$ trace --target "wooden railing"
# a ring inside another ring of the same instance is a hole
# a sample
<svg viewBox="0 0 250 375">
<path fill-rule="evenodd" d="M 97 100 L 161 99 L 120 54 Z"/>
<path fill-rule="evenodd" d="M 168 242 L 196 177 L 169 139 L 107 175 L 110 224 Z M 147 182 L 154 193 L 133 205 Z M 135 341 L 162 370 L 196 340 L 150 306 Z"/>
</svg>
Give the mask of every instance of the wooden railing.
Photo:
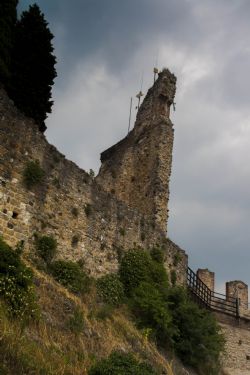
<svg viewBox="0 0 250 375">
<path fill-rule="evenodd" d="M 239 300 L 236 298 L 227 296 L 223 294 L 212 291 L 188 266 L 187 275 L 187 284 L 192 296 L 199 305 L 208 309 L 230 315 L 239 318 Z"/>
</svg>

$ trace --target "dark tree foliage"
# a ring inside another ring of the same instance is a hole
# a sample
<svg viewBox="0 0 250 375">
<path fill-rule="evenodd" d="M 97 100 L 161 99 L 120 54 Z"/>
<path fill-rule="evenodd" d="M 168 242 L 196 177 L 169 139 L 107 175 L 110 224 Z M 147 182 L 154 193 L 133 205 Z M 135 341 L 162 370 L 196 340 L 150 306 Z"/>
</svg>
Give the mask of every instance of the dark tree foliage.
<svg viewBox="0 0 250 375">
<path fill-rule="evenodd" d="M 10 88 L 10 95 L 19 109 L 26 115 L 34 119 L 39 126 L 39 130 L 43 132 L 47 129 L 44 123 L 48 113 L 50 113 L 53 102 L 51 99 L 51 93 L 52 87 L 56 73 L 55 67 L 56 59 L 53 53 L 53 49 L 52 42 L 53 36 L 49 29 L 46 21 L 38 6 L 35 4 L 29 7 L 29 10 L 22 13 L 21 18 L 17 23 L 16 27 L 14 47 L 12 61 L 13 66 L 12 71 L 12 80 Z"/>
<path fill-rule="evenodd" d="M 14 29 L 17 19 L 17 14 L 16 9 L 18 0 L 1 0 L 0 3 L 0 82 L 6 86 L 10 78 L 11 55 L 13 44 Z"/>
</svg>

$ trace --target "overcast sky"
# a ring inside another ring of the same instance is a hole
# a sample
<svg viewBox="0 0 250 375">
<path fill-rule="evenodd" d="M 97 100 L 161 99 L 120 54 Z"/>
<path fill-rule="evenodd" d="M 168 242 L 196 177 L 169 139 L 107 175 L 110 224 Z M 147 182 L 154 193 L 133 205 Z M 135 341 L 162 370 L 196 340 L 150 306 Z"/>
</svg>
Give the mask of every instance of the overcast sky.
<svg viewBox="0 0 250 375">
<path fill-rule="evenodd" d="M 86 170 L 99 168 L 99 153 L 126 135 L 128 123 L 130 97 L 135 95 L 140 89 L 142 74 L 144 94 L 153 83 L 153 68 L 157 63 L 159 68 L 168 67 L 177 77 L 176 112 L 171 115 L 175 130 L 173 162 L 170 191 L 170 217 L 168 227 L 168 236 L 188 253 L 190 266 L 195 269 L 199 267 L 209 269 L 216 272 L 217 289 L 221 290 L 225 281 L 240 279 L 250 284 L 250 227 L 249 223 L 250 203 L 250 36 L 250 0 L 41 0 L 37 0 L 53 33 L 58 75 L 53 90 L 54 108 L 47 122 L 48 129 L 46 133 L 48 140 L 70 159 Z M 32 1 L 20 0 L 20 8 L 25 10 Z"/>
</svg>

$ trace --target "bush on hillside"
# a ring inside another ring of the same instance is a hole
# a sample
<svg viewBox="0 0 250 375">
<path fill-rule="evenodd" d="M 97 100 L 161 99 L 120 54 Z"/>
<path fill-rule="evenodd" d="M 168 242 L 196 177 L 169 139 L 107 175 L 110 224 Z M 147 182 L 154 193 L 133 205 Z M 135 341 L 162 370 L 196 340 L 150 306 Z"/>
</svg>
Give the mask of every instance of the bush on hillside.
<svg viewBox="0 0 250 375">
<path fill-rule="evenodd" d="M 170 343 L 176 327 L 173 326 L 171 313 L 168 306 L 168 302 L 164 299 L 162 294 L 154 285 L 144 282 L 143 282 L 132 292 L 132 297 L 130 301 L 130 306 L 133 313 L 136 319 L 137 325 L 140 328 L 150 328 L 152 333 L 151 336 L 156 339 L 157 343 L 165 346 Z"/>
<path fill-rule="evenodd" d="M 37 252 L 42 259 L 47 263 L 50 263 L 54 257 L 56 253 L 57 247 L 57 242 L 55 238 L 51 236 L 37 236 L 35 240 L 35 244 Z"/>
<path fill-rule="evenodd" d="M 121 261 L 119 270 L 120 278 L 124 286 L 127 295 L 131 295 L 132 291 L 139 286 L 141 282 L 153 283 L 164 288 L 168 288 L 168 280 L 166 271 L 162 263 L 157 262 L 151 258 L 149 253 L 142 249 L 134 249 L 127 252 L 124 256 Z"/>
<path fill-rule="evenodd" d="M 148 364 L 144 362 L 140 362 L 135 359 L 132 354 L 128 354 L 116 351 L 111 353 L 111 354 L 108 358 L 100 360 L 89 370 L 88 375 L 147 375 L 158 375 L 158 373 Z"/>
<path fill-rule="evenodd" d="M 151 254 L 139 249 L 127 252 L 121 261 L 119 273 L 129 299 L 129 304 L 135 318 L 138 327 L 144 329 L 150 329 L 151 334 L 156 340 L 157 344 L 163 347 L 169 346 L 174 349 L 183 362 L 198 369 L 202 368 L 203 374 L 210 375 L 218 374 L 219 362 L 219 358 L 220 354 L 223 349 L 224 341 L 215 319 L 212 314 L 200 308 L 190 300 L 190 298 L 185 289 L 181 287 L 169 287 L 167 275 L 163 262 L 163 257 L 157 249 L 152 249 Z M 174 285 L 176 281 L 176 274 L 174 270 L 171 274 L 171 280 Z"/>
<path fill-rule="evenodd" d="M 220 328 L 214 316 L 206 310 L 200 308 L 192 301 L 190 299 L 187 293 L 183 288 L 177 287 L 169 289 L 168 300 L 172 315 L 173 323 L 177 329 L 177 333 L 173 336 L 174 348 L 177 354 L 182 360 L 186 364 L 190 365 L 196 368 L 202 368 L 204 374 L 211 375 L 218 374 L 219 362 L 219 356 L 224 347 L 224 338 L 220 332 Z"/>
<path fill-rule="evenodd" d="M 98 279 L 96 283 L 98 296 L 102 299 L 102 301 L 106 303 L 111 305 L 116 306 L 120 305 L 124 299 L 124 288 L 117 274 L 110 274 L 102 277 Z"/>
<path fill-rule="evenodd" d="M 89 289 L 90 284 L 90 280 L 86 273 L 83 270 L 78 263 L 73 262 L 71 261 L 59 260 L 53 262 L 50 266 L 51 273 L 57 281 L 68 289 L 72 292 L 78 294 L 86 293 Z"/>
<path fill-rule="evenodd" d="M 19 253 L 12 250 L 0 237 L 0 297 L 5 301 L 8 311 L 12 316 L 16 316 L 20 319 L 26 319 L 32 316 L 36 316 L 37 308 L 35 301 L 35 297 L 33 289 L 33 272 L 21 261 Z"/>
</svg>

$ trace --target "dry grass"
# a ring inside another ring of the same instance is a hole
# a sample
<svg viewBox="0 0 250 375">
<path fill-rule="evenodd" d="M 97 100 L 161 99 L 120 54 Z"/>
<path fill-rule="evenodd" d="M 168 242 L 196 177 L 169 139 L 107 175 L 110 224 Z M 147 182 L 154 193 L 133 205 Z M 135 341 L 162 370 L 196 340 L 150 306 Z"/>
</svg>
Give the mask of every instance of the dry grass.
<svg viewBox="0 0 250 375">
<path fill-rule="evenodd" d="M 168 362 L 165 357 L 161 355 L 153 343 L 149 342 L 145 336 L 137 330 L 130 318 L 128 310 L 124 307 L 107 314 L 98 318 L 98 313 L 101 308 L 97 301 L 94 289 L 82 299 L 70 293 L 64 288 L 47 275 L 34 269 L 35 276 L 36 290 L 41 311 L 41 319 L 37 322 L 31 322 L 23 331 L 17 323 L 10 322 L 4 313 L 3 306 L 0 310 L 0 363 L 2 363 L 2 370 L 0 364 L 0 373 L 9 374 L 15 373 L 19 374 L 78 375 L 85 375 L 90 366 L 99 358 L 108 356 L 114 350 L 121 350 L 135 353 L 138 359 L 149 361 L 155 367 L 169 375 L 173 375 L 172 363 Z M 70 330 L 68 322 L 76 310 L 83 312 L 84 320 L 84 325 L 79 333 L 74 333 Z"/>
</svg>

